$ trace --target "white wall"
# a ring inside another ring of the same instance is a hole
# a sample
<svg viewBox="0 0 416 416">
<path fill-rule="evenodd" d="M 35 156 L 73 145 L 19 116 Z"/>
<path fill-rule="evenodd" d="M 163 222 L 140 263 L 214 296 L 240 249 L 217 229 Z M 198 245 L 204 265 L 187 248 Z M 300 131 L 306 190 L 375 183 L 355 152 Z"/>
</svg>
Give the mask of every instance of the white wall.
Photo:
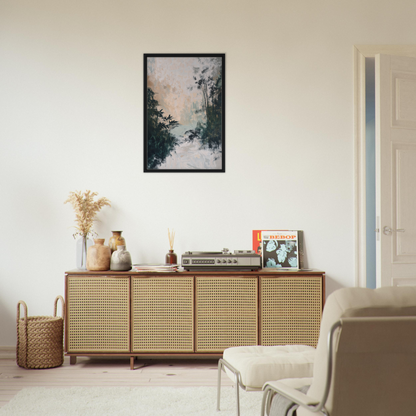
<svg viewBox="0 0 416 416">
<path fill-rule="evenodd" d="M 112 200 L 112 208 L 104 207 L 94 228 L 107 242 L 113 228 L 122 230 L 134 262 L 162 262 L 168 249 L 167 227 L 176 230 L 175 250 L 179 255 L 188 250 L 251 249 L 251 230 L 259 228 L 288 228 L 305 230 L 307 266 L 327 271 L 327 293 L 339 287 L 354 285 L 353 254 L 353 44 L 412 44 L 416 34 L 414 1 L 324 0 L 257 0 L 174 0 L 0 0 L 0 346 L 15 344 L 16 304 L 20 298 L 27 302 L 30 315 L 52 314 L 54 296 L 64 293 L 64 271 L 75 267 L 72 207 L 63 204 L 70 191 L 91 189 Z M 143 53 L 200 53 L 217 52 L 226 54 L 226 173 L 216 174 L 143 174 Z"/>
</svg>

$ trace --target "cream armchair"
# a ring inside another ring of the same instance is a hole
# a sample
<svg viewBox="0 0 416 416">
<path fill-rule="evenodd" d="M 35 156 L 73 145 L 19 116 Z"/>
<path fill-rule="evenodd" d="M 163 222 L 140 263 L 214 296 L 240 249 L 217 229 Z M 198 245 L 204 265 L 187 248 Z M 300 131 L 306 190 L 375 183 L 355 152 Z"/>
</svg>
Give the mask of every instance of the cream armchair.
<svg viewBox="0 0 416 416">
<path fill-rule="evenodd" d="M 416 415 L 416 287 L 390 287 L 373 290 L 361 288 L 352 288 L 340 289 L 329 296 L 325 306 L 321 324 L 320 336 L 316 352 L 312 379 L 286 379 L 266 383 L 263 388 L 264 392 L 261 415 L 267 414 L 271 416 L 281 416 L 279 405 L 282 396 L 299 405 L 296 416 L 326 415 L 333 416 L 401 416 Z M 305 394 L 298 390 L 307 385 L 311 386 Z"/>
</svg>

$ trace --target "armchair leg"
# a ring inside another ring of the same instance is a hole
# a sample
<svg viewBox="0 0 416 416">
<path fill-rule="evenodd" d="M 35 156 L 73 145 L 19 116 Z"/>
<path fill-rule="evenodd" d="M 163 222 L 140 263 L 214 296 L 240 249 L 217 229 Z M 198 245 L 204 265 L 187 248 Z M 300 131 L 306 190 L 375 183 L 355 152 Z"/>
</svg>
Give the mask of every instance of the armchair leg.
<svg viewBox="0 0 416 416">
<path fill-rule="evenodd" d="M 235 386 L 236 392 L 237 408 L 237 416 L 240 416 L 240 406 L 239 391 L 240 389 L 237 377 L 236 375 L 236 379 Z"/>
<path fill-rule="evenodd" d="M 217 388 L 217 411 L 220 411 L 220 399 L 221 391 L 220 393 L 221 387 L 221 380 L 222 364 L 222 360 L 220 359 L 218 363 L 218 369 Z"/>
<path fill-rule="evenodd" d="M 217 411 L 221 410 L 220 409 L 220 397 L 221 391 L 220 393 L 221 385 L 221 373 L 224 369 L 224 365 L 225 366 L 231 371 L 232 371 L 235 376 L 235 387 L 236 391 L 237 409 L 237 416 L 240 416 L 240 406 L 239 393 L 240 385 L 242 385 L 240 379 L 241 377 L 239 371 L 237 370 L 233 367 L 226 361 L 222 359 L 219 359 L 218 366 L 217 392 Z M 245 388 L 244 386 L 241 387 Z"/>
<path fill-rule="evenodd" d="M 272 395 L 270 388 L 266 387 L 266 389 L 264 390 L 261 407 L 261 416 L 264 416 L 269 414 L 271 401 Z"/>
</svg>

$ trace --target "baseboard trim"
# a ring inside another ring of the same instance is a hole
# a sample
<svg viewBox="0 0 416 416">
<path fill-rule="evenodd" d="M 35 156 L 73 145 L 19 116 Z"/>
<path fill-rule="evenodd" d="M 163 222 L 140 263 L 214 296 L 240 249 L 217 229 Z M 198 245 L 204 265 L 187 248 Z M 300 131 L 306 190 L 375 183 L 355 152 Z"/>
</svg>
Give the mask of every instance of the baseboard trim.
<svg viewBox="0 0 416 416">
<path fill-rule="evenodd" d="M 16 356 L 16 347 L 14 346 L 0 346 L 0 359 L 14 359 Z"/>
</svg>

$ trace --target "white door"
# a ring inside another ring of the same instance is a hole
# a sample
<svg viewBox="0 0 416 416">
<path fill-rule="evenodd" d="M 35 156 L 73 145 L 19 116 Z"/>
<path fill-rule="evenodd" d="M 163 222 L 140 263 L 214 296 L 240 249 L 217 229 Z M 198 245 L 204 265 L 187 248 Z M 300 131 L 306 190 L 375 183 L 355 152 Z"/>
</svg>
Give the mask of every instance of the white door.
<svg viewBox="0 0 416 416">
<path fill-rule="evenodd" d="M 416 284 L 416 58 L 384 55 L 376 55 L 376 195 L 377 241 L 376 245 L 377 253 L 377 287 L 383 286 Z"/>
</svg>

